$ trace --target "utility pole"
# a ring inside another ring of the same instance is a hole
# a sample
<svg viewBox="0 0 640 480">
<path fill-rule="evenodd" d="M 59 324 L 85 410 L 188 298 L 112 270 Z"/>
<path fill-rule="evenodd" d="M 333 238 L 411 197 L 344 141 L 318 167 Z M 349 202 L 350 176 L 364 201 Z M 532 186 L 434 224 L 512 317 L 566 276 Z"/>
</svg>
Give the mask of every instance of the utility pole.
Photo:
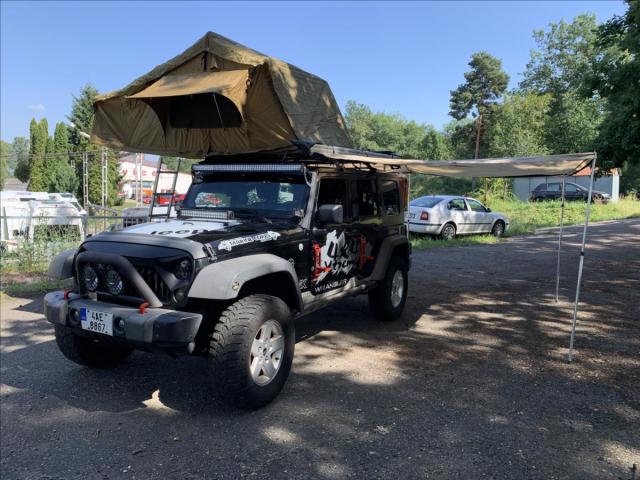
<svg viewBox="0 0 640 480">
<path fill-rule="evenodd" d="M 82 177 L 83 199 L 83 208 L 87 211 L 89 207 L 88 178 L 88 154 L 86 151 L 82 153 Z"/>
<path fill-rule="evenodd" d="M 102 207 L 108 207 L 108 163 L 106 147 L 102 147 L 101 150 L 101 203 Z"/>
</svg>

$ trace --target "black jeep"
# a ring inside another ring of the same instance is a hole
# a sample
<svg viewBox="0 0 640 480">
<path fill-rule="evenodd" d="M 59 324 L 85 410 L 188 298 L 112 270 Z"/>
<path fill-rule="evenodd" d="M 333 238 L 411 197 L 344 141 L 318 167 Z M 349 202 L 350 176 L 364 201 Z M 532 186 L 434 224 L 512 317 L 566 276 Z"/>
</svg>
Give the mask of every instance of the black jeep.
<svg viewBox="0 0 640 480">
<path fill-rule="evenodd" d="M 294 320 L 348 295 L 368 293 L 372 313 L 381 320 L 393 320 L 402 313 L 407 296 L 410 250 L 404 218 L 408 194 L 405 176 L 311 158 L 267 163 L 259 155 L 240 159 L 210 158 L 192 168 L 193 182 L 176 217 L 95 235 L 82 243 L 78 250 L 64 252 L 51 261 L 50 274 L 59 278 L 74 278 L 74 290 L 47 293 L 44 304 L 47 319 L 54 324 L 57 344 L 67 358 L 89 367 L 112 367 L 124 361 L 134 349 L 173 354 L 208 355 L 213 361 L 213 377 L 223 398 L 235 405 L 257 408 L 274 399 L 283 387 L 291 366 L 295 347 Z"/>
</svg>

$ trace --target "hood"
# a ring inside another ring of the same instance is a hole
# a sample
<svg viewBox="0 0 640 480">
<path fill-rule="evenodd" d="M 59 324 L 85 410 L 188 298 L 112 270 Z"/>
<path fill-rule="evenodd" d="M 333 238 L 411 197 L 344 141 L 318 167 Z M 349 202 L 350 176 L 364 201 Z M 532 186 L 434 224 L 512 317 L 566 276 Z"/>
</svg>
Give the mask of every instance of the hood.
<svg viewBox="0 0 640 480">
<path fill-rule="evenodd" d="M 141 224 L 123 229 L 122 231 L 127 233 L 142 234 L 147 234 L 183 238 L 190 238 L 199 235 L 228 229 L 241 224 L 238 220 L 220 221 L 184 220 L 173 219 L 167 222 L 154 222 Z"/>
</svg>

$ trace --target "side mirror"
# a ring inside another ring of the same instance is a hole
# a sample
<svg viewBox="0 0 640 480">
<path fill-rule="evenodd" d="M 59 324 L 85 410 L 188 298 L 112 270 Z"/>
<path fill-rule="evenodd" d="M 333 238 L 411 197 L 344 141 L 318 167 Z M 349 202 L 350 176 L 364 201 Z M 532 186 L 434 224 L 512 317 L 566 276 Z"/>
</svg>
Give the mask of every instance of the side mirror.
<svg viewBox="0 0 640 480">
<path fill-rule="evenodd" d="M 487 207 L 485 207 L 486 211 L 486 212 L 490 213 L 492 211 L 491 208 Z"/>
<path fill-rule="evenodd" d="M 331 224 L 338 224 L 343 223 L 343 206 L 338 204 L 323 204 L 318 209 L 318 223 L 322 225 Z"/>
</svg>

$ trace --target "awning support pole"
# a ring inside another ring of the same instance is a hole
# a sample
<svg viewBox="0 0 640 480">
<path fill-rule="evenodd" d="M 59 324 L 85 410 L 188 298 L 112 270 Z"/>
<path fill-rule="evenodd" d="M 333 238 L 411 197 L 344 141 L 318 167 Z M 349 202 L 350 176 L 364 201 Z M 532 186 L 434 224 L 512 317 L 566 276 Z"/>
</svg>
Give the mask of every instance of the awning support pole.
<svg viewBox="0 0 640 480">
<path fill-rule="evenodd" d="M 566 175 L 563 175 L 562 180 L 561 205 L 560 227 L 558 244 L 557 261 L 556 289 L 556 293 L 555 298 L 556 304 L 559 300 L 559 294 L 560 272 L 560 262 L 563 231 L 564 208 L 565 204 L 565 181 Z"/>
<path fill-rule="evenodd" d="M 591 172 L 585 217 L 581 250 L 580 255 L 578 273 L 575 299 L 574 303 L 572 325 L 568 358 L 568 363 L 572 362 L 576 326 L 580 289 L 583 270 L 586 242 L 587 229 L 590 215 L 590 209 L 592 201 L 592 195 L 594 179 L 595 168 L 597 157 L 595 154 L 591 164 Z"/>
</svg>

